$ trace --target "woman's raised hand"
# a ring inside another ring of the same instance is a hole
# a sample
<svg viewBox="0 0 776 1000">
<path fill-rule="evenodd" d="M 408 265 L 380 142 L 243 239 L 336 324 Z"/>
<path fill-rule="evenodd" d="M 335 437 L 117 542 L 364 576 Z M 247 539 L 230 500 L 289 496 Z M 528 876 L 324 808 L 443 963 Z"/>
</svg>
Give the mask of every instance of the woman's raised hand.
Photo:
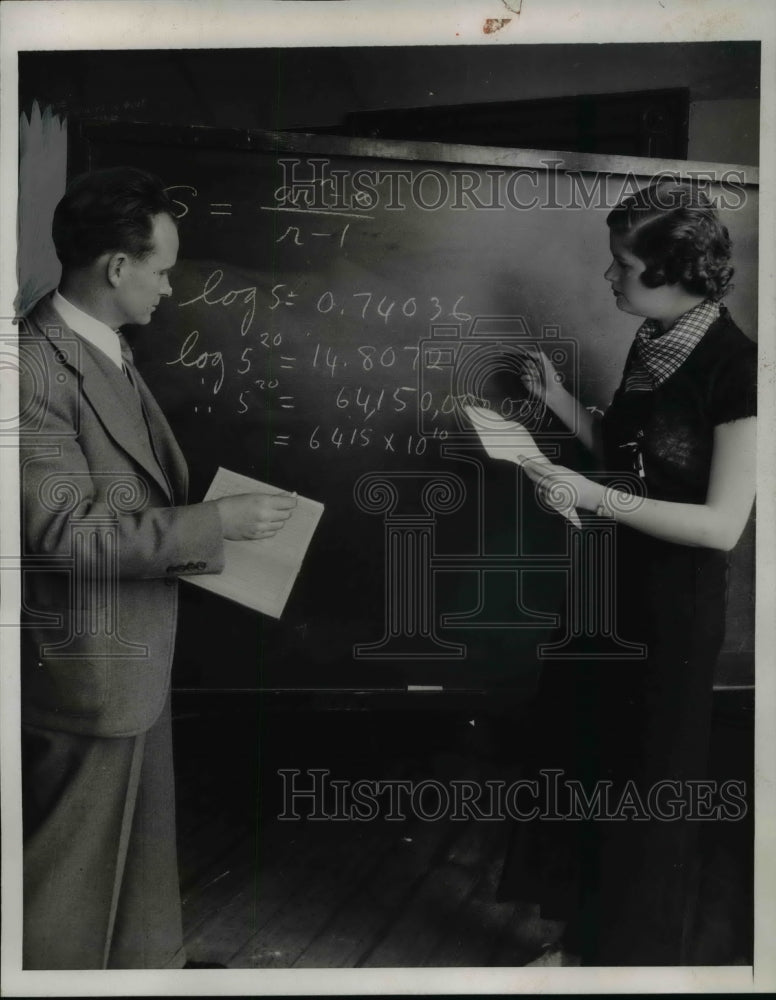
<svg viewBox="0 0 776 1000">
<path fill-rule="evenodd" d="M 555 395 L 561 383 L 558 371 L 543 351 L 538 348 L 522 349 L 521 354 L 525 362 L 525 367 L 520 379 L 525 388 L 535 397 L 546 402 Z"/>
</svg>

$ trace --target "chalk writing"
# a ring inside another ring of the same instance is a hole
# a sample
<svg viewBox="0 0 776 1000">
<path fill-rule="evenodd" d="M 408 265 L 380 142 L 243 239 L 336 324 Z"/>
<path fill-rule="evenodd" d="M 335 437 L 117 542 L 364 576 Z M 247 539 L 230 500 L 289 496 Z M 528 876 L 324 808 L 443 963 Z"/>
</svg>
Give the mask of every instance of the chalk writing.
<svg viewBox="0 0 776 1000">
<path fill-rule="evenodd" d="M 328 368 L 332 378 L 335 376 L 338 363 L 338 357 L 331 347 L 326 347 L 325 357 L 322 361 L 322 367 Z M 318 367 L 321 348 L 320 342 L 316 346 L 312 362 L 312 368 L 314 369 Z"/>
<path fill-rule="evenodd" d="M 218 351 L 211 352 L 205 351 L 196 354 L 196 349 L 199 336 L 199 332 L 195 330 L 188 335 L 181 348 L 178 357 L 165 363 L 170 366 L 179 364 L 186 368 L 196 368 L 200 370 L 210 367 L 216 368 L 217 374 L 212 390 L 214 395 L 218 394 L 223 384 L 225 376 L 225 369 L 222 352 Z"/>
<path fill-rule="evenodd" d="M 391 299 L 387 296 L 378 297 L 372 291 L 360 291 L 347 294 L 326 290 L 320 294 L 316 303 L 316 309 L 322 315 L 327 315 L 333 312 L 343 315 L 357 313 L 361 319 L 368 320 L 371 311 L 387 325 L 392 313 L 395 318 L 413 319 L 417 317 L 429 322 L 434 322 L 444 315 L 457 322 L 469 322 L 473 317 L 461 308 L 464 296 L 459 296 L 445 313 L 445 309 L 439 298 L 435 296 L 419 299 L 415 296 L 410 296 L 403 300 Z M 354 304 L 351 299 L 357 300 Z"/>
<path fill-rule="evenodd" d="M 170 192 L 190 191 L 193 197 L 197 197 L 198 193 L 196 188 L 190 185 L 182 184 L 169 186 L 164 189 L 170 198 L 174 206 L 178 206 L 178 209 L 173 212 L 175 219 L 183 219 L 189 212 L 189 206 L 184 202 L 175 197 L 171 196 Z"/>
<path fill-rule="evenodd" d="M 214 294 L 219 287 L 224 277 L 224 272 L 220 269 L 216 269 L 207 278 L 202 292 L 194 298 L 179 303 L 179 309 L 202 301 L 206 306 L 222 305 L 228 308 L 242 297 L 241 304 L 248 306 L 242 318 L 240 330 L 243 337 L 247 334 L 253 322 L 256 306 L 256 285 L 228 291 L 215 298 Z"/>
<path fill-rule="evenodd" d="M 322 448 L 332 450 L 358 450 L 372 448 L 388 453 L 421 456 L 427 452 L 430 440 L 445 441 L 449 435 L 447 430 L 437 429 L 431 436 L 412 434 L 400 434 L 394 431 L 378 432 L 372 427 L 349 428 L 341 425 L 330 427 L 318 424 L 313 429 L 308 439 L 307 445 L 310 450 L 316 451 Z"/>
<path fill-rule="evenodd" d="M 299 226 L 288 226 L 283 234 L 275 240 L 276 243 L 280 243 L 286 240 L 293 233 L 292 241 L 295 245 L 300 246 L 304 245 L 301 239 L 301 231 Z"/>
<path fill-rule="evenodd" d="M 341 230 L 313 231 L 305 232 L 304 238 L 302 227 L 294 225 L 288 226 L 282 234 L 274 242 L 278 244 L 289 241 L 291 245 L 301 247 L 309 244 L 310 240 L 305 237 L 310 236 L 313 240 L 322 239 L 334 241 L 339 248 L 343 249 L 351 223 L 346 223 Z"/>
<path fill-rule="evenodd" d="M 284 289 L 288 286 L 284 283 L 278 283 L 272 288 L 271 292 L 274 301 L 267 307 L 271 310 L 275 310 L 279 305 L 292 306 L 296 304 L 291 300 L 297 297 L 297 293 L 293 291 L 286 292 L 282 298 L 278 293 L 280 289 Z"/>
</svg>

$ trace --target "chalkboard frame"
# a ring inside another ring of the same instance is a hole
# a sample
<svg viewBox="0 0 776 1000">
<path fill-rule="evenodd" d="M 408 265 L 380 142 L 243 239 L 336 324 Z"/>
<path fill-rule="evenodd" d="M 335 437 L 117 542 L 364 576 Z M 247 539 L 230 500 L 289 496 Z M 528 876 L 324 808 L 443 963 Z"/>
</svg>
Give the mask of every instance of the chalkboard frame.
<svg viewBox="0 0 776 1000">
<path fill-rule="evenodd" d="M 91 144 L 116 142 L 146 144 L 161 143 L 198 148 L 265 151 L 346 157 L 358 157 L 444 164 L 544 169 L 555 160 L 567 172 L 605 172 L 617 175 L 671 174 L 686 177 L 707 173 L 741 172 L 745 175 L 745 186 L 759 187 L 759 169 L 751 165 L 585 153 L 557 150 L 460 145 L 439 142 L 395 140 L 205 126 L 160 125 L 155 123 L 76 119 L 71 123 L 68 171 L 69 176 L 91 169 Z"/>
</svg>

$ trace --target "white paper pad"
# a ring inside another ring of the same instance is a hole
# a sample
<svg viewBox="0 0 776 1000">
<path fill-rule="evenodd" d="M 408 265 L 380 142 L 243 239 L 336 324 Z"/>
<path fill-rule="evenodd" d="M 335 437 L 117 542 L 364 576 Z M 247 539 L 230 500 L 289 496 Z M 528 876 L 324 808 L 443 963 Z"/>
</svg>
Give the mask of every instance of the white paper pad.
<svg viewBox="0 0 776 1000">
<path fill-rule="evenodd" d="M 507 420 L 490 410 L 481 407 L 467 406 L 464 410 L 475 428 L 485 450 L 492 458 L 511 461 L 520 465 L 526 460 L 534 459 L 549 462 L 539 448 L 528 429 L 517 421 Z"/>
<path fill-rule="evenodd" d="M 323 503 L 299 496 L 291 517 L 272 538 L 242 541 L 224 540 L 225 564 L 222 573 L 183 577 L 187 582 L 236 601 L 245 606 L 275 618 L 280 618 L 323 510 Z M 204 500 L 210 501 L 237 494 L 257 492 L 275 494 L 285 492 L 279 488 L 219 467 Z"/>
<path fill-rule="evenodd" d="M 466 406 L 464 409 L 476 431 L 485 450 L 490 457 L 501 460 L 511 461 L 519 466 L 528 460 L 536 460 L 550 464 L 550 460 L 543 454 L 527 428 L 517 421 L 507 420 L 494 412 L 482 407 Z M 581 528 L 581 523 L 578 515 L 573 507 L 564 508 L 553 507 L 577 527 Z"/>
</svg>

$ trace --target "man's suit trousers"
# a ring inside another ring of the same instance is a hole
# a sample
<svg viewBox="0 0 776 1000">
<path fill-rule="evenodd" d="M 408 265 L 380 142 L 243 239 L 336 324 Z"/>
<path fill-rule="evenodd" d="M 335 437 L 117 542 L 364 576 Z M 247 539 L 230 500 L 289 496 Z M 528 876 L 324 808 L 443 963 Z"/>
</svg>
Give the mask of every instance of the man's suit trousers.
<svg viewBox="0 0 776 1000">
<path fill-rule="evenodd" d="M 149 731 L 134 737 L 96 738 L 25 726 L 23 732 L 24 864 L 24 969 L 176 968 L 184 965 L 175 833 L 175 811 L 169 698 L 161 717 Z"/>
</svg>

